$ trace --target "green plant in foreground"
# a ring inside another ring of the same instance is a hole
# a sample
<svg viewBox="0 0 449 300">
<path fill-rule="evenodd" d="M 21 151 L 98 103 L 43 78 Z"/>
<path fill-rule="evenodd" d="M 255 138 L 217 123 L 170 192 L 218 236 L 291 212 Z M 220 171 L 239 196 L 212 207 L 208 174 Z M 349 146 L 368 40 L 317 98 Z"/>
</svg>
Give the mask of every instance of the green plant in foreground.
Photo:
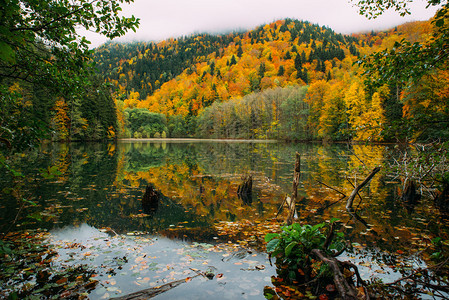
<svg viewBox="0 0 449 300">
<path fill-rule="evenodd" d="M 313 226 L 309 225 L 302 225 L 298 223 L 282 227 L 281 233 L 268 233 L 265 237 L 267 251 L 271 257 L 275 257 L 275 263 L 278 268 L 279 276 L 290 281 L 308 281 L 315 277 L 328 278 L 332 278 L 332 273 L 328 265 L 315 259 L 310 254 L 313 249 L 318 249 L 331 256 L 335 254 L 332 250 L 336 252 L 342 251 L 345 247 L 343 240 L 344 234 L 341 232 L 334 233 L 335 222 L 339 219 L 332 219 L 329 224 L 321 223 Z"/>
</svg>

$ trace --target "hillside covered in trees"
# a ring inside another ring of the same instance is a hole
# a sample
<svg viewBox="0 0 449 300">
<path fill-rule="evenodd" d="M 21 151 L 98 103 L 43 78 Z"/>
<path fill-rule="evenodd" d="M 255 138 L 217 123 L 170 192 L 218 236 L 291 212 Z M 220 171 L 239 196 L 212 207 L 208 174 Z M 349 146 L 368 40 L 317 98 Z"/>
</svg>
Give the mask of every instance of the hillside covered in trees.
<svg viewBox="0 0 449 300">
<path fill-rule="evenodd" d="M 120 135 L 124 137 L 183 137 L 190 136 L 224 138 L 271 138 L 291 140 L 351 140 L 391 141 L 432 137 L 443 134 L 438 126 L 430 128 L 413 126 L 425 118 L 440 119 L 447 117 L 447 108 L 441 100 L 447 89 L 447 74 L 445 70 L 439 70 L 423 78 L 419 84 L 411 86 L 393 85 L 370 86 L 366 84 L 362 69 L 357 62 L 364 56 L 379 50 L 391 48 L 404 38 L 412 42 L 427 40 L 433 30 L 430 21 L 409 23 L 385 32 L 373 32 L 348 36 L 335 33 L 329 28 L 317 26 L 308 22 L 286 19 L 262 26 L 250 31 L 216 36 L 204 34 L 152 43 L 141 42 L 128 44 L 108 43 L 95 50 L 95 60 L 97 68 L 117 92 L 114 94 L 118 112 Z"/>
</svg>

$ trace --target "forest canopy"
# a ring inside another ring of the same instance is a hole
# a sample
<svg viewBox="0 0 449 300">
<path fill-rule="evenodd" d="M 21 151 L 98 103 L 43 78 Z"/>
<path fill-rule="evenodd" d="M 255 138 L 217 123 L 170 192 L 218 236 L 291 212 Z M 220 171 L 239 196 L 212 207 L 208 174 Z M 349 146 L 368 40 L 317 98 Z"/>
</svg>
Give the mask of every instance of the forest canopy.
<svg viewBox="0 0 449 300">
<path fill-rule="evenodd" d="M 264 138 L 275 138 L 291 140 L 380 141 L 410 141 L 443 138 L 447 136 L 444 120 L 448 115 L 445 92 L 446 66 L 441 63 L 425 72 L 415 63 L 403 67 L 402 58 L 411 61 L 416 59 L 397 48 L 397 44 L 429 45 L 442 28 L 435 19 L 423 22 L 412 22 L 385 31 L 346 35 L 337 34 L 329 28 L 297 20 L 285 19 L 261 26 L 246 32 L 237 32 L 216 36 L 205 34 L 195 35 L 153 43 L 140 42 L 124 44 L 108 43 L 98 48 L 95 53 L 95 61 L 99 71 L 116 90 L 115 97 L 118 111 L 121 136 L 131 137 L 133 133 L 126 129 L 125 109 L 144 108 L 152 112 L 166 115 L 167 137 Z M 300 131 L 286 132 L 280 124 L 287 121 L 279 119 L 282 109 L 279 99 L 273 100 L 271 107 L 265 103 L 265 95 L 288 88 L 299 89 L 303 87 L 306 91 L 300 111 L 293 109 L 289 122 L 293 124 L 303 124 Z M 239 107 L 252 97 L 251 104 L 244 113 Z M 389 57 L 387 62 L 377 61 L 377 57 Z M 399 73 L 393 67 L 398 63 L 402 68 Z M 399 74 L 402 78 L 389 76 Z M 437 14 L 436 18 L 442 14 L 443 9 Z M 412 46 L 417 49 L 425 46 Z"/>
<path fill-rule="evenodd" d="M 22 148 L 30 146 L 40 138 L 49 137 L 50 128 L 56 132 L 53 137 L 59 139 L 86 139 L 113 136 L 116 128 L 114 103 L 101 78 L 93 74 L 90 59 L 92 52 L 89 48 L 90 42 L 79 33 L 79 28 L 95 31 L 109 38 L 113 38 L 124 35 L 128 30 L 135 30 L 140 22 L 134 17 L 120 17 L 120 4 L 132 2 L 128 0 L 99 0 L 89 1 L 83 0 L 71 1 L 67 0 L 33 1 L 7 0 L 2 2 L 0 13 L 0 105 L 2 113 L 0 120 L 0 135 L 2 146 Z"/>
</svg>

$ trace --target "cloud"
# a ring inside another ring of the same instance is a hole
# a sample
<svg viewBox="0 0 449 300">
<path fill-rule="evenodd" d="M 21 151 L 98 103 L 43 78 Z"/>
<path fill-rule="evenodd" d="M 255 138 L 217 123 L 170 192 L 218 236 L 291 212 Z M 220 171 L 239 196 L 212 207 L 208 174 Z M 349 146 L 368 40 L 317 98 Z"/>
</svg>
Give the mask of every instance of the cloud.
<svg viewBox="0 0 449 300">
<path fill-rule="evenodd" d="M 136 33 L 131 32 L 118 40 L 123 41 L 156 41 L 168 38 L 206 32 L 213 33 L 229 32 L 233 30 L 252 29 L 260 25 L 280 19 L 289 18 L 302 20 L 329 27 L 337 32 L 346 34 L 356 32 L 387 29 L 409 21 L 426 20 L 432 17 L 437 9 L 433 8 L 426 9 L 427 1 L 414 1 L 410 4 L 412 12 L 410 16 L 403 18 L 393 11 L 387 12 L 375 20 L 369 20 L 358 14 L 358 8 L 346 0 L 279 0 L 275 1 L 269 0 L 137 0 L 129 5 L 122 6 L 124 15 L 134 15 L 140 19 L 141 24 Z M 86 36 L 93 42 L 94 47 L 104 43 L 107 39 L 87 32 Z"/>
</svg>

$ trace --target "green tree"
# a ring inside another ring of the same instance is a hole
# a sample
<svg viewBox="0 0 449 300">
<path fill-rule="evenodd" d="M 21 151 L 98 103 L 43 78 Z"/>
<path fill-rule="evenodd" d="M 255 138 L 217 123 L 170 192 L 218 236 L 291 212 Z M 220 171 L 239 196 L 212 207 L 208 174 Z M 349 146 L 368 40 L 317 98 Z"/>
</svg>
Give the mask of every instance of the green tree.
<svg viewBox="0 0 449 300">
<path fill-rule="evenodd" d="M 237 52 L 237 56 L 240 58 L 241 58 L 243 54 L 243 50 L 240 44 Z"/>
<path fill-rule="evenodd" d="M 282 65 L 280 66 L 279 67 L 278 71 L 277 76 L 283 76 L 285 71 L 284 67 Z"/>
<path fill-rule="evenodd" d="M 231 66 L 237 64 L 237 62 L 235 57 L 234 54 L 231 58 L 231 60 L 229 64 Z"/>
<path fill-rule="evenodd" d="M 136 108 L 132 109 L 126 109 L 125 112 L 128 117 L 127 119 L 131 133 L 133 136 L 135 132 L 139 132 L 143 137 L 152 137 L 156 132 L 160 133 L 167 130 L 167 124 L 165 115 L 152 112 L 145 108 Z"/>
<path fill-rule="evenodd" d="M 78 32 L 80 27 L 97 32 L 110 38 L 122 36 L 130 29 L 135 30 L 140 21 L 134 18 L 119 17 L 120 8 L 119 3 L 128 3 L 132 0 L 96 0 L 92 1 L 82 0 L 52 0 L 48 1 L 40 0 L 33 1 L 13 0 L 4 0 L 0 13 L 0 78 L 20 79 L 25 81 L 56 85 L 57 88 L 73 84 L 70 75 L 77 74 L 86 67 L 87 61 L 90 57 L 89 41 Z"/>
<path fill-rule="evenodd" d="M 37 89 L 44 90 L 53 100 L 57 97 L 65 97 L 68 106 L 72 107 L 72 102 L 83 97 L 90 82 L 92 68 L 90 59 L 92 51 L 89 47 L 90 42 L 78 32 L 80 28 L 97 32 L 111 39 L 123 35 L 129 30 L 135 30 L 139 24 L 139 20 L 134 17 L 119 17 L 120 4 L 133 2 L 130 0 L 47 0 L 24 1 L 20 0 L 3 0 L 0 14 L 0 102 L 11 102 L 23 101 L 27 97 L 32 97 Z M 0 136 L 14 146 L 18 146 L 19 141 L 16 135 L 6 134 L 6 132 L 17 132 L 23 129 L 22 125 L 12 122 L 7 124 L 0 129 Z M 12 94 L 10 87 L 18 82 L 23 90 L 21 94 L 16 93 Z M 37 139 L 45 136 L 41 130 L 37 133 L 32 135 Z M 36 132 L 38 127 L 33 125 L 32 129 Z M 1 111 L 10 114 L 15 112 Z M 12 100 L 17 96 L 20 100 Z"/>
<path fill-rule="evenodd" d="M 300 71 L 302 67 L 302 61 L 300 55 L 296 55 L 294 62 L 295 68 L 298 71 Z"/>
<path fill-rule="evenodd" d="M 259 67 L 258 74 L 260 78 L 263 78 L 266 71 L 266 67 L 264 62 L 262 62 Z"/>
</svg>

